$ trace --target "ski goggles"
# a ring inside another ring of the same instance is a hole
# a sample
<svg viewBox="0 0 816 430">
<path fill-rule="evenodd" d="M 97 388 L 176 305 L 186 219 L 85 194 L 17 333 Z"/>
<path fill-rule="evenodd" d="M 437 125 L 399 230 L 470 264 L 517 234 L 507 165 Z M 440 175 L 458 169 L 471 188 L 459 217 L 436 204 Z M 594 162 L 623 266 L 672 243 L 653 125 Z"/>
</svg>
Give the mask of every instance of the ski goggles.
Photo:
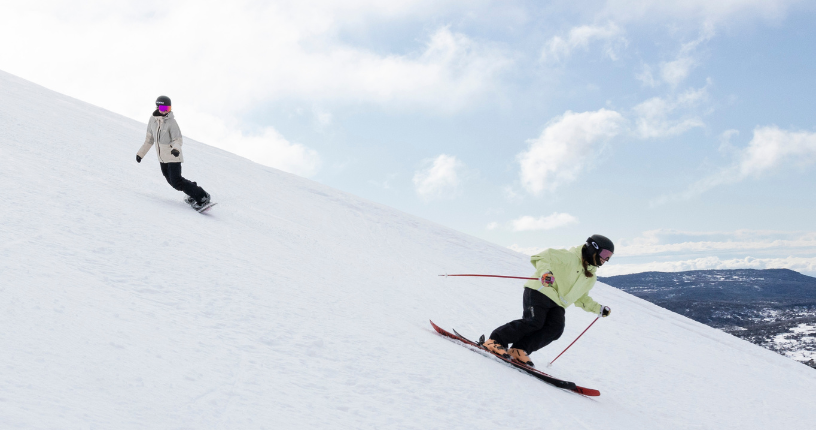
<svg viewBox="0 0 816 430">
<path fill-rule="evenodd" d="M 165 112 L 169 111 L 170 107 L 170 106 L 163 105 L 159 105 L 158 108 L 159 111 L 161 112 Z"/>
<path fill-rule="evenodd" d="M 614 253 L 610 251 L 605 249 L 601 249 L 599 253 L 599 256 L 602 261 L 605 262 L 609 260 L 613 254 Z"/>
</svg>

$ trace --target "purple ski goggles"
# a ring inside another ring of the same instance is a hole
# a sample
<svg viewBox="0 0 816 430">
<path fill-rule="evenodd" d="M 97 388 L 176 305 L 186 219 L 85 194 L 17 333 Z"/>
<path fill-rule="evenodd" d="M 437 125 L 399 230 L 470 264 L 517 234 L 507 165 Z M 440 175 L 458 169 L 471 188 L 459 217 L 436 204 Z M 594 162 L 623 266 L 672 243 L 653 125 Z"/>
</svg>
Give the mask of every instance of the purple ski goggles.
<svg viewBox="0 0 816 430">
<path fill-rule="evenodd" d="M 163 105 L 159 105 L 158 108 L 159 111 L 161 112 L 165 112 L 169 111 L 170 107 L 170 106 Z"/>
<path fill-rule="evenodd" d="M 606 262 L 610 259 L 613 254 L 614 253 L 610 251 L 605 249 L 601 249 L 599 253 L 599 255 L 600 259 L 604 262 Z"/>
</svg>

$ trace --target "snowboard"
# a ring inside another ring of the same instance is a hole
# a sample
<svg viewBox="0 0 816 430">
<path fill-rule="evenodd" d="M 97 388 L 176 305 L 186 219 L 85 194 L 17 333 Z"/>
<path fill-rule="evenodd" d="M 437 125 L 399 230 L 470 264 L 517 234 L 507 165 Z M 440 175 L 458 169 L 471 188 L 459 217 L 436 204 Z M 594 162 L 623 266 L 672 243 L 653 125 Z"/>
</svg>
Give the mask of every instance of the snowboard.
<svg viewBox="0 0 816 430">
<path fill-rule="evenodd" d="M 205 206 L 199 209 L 197 209 L 197 212 L 202 213 L 204 213 L 211 209 L 213 207 L 217 205 L 219 203 L 214 202 L 210 202 Z"/>
<path fill-rule="evenodd" d="M 515 360 L 509 359 L 493 353 L 482 346 L 484 335 L 478 344 L 462 336 L 454 330 L 453 334 L 439 327 L 433 321 L 429 321 L 435 330 L 439 334 L 455 341 L 462 346 L 466 346 L 477 352 L 494 357 L 509 365 L 534 377 L 556 387 L 575 392 L 587 396 L 600 396 L 600 391 L 594 389 L 577 386 L 575 383 L 556 378 L 537 369 L 523 364 Z"/>
<path fill-rule="evenodd" d="M 188 197 L 185 201 L 189 206 L 195 210 L 200 213 L 204 213 L 206 212 L 217 204 L 216 202 L 211 202 L 204 206 L 200 208 L 196 209 L 193 204 L 194 202 L 191 197 Z"/>
</svg>

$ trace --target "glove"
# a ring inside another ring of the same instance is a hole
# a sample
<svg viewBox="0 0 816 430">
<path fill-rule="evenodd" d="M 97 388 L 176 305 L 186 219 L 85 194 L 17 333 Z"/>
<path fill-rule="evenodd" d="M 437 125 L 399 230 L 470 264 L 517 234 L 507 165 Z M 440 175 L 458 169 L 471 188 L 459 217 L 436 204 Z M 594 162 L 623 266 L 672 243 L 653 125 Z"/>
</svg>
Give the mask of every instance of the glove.
<svg viewBox="0 0 816 430">
<path fill-rule="evenodd" d="M 178 157 L 180 153 L 179 152 L 177 149 L 173 149 L 172 148 L 171 153 L 174 157 Z"/>
<path fill-rule="evenodd" d="M 550 272 L 545 272 L 540 278 L 540 280 L 543 286 L 551 286 L 554 282 L 554 275 Z"/>
<path fill-rule="evenodd" d="M 609 315 L 611 312 L 611 308 L 607 306 L 603 306 L 600 313 L 600 316 L 605 317 L 609 316 Z"/>
<path fill-rule="evenodd" d="M 138 155 L 136 155 L 136 159 L 137 163 L 140 163 L 142 159 L 143 158 Z"/>
</svg>

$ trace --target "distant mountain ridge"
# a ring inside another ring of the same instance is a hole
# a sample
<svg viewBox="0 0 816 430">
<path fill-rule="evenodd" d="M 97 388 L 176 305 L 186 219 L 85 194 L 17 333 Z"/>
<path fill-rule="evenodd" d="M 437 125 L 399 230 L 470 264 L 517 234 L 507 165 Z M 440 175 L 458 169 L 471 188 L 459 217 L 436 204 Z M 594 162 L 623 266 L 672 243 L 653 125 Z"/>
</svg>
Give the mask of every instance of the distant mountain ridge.
<svg viewBox="0 0 816 430">
<path fill-rule="evenodd" d="M 737 269 L 735 270 L 704 270 L 680 272 L 648 272 L 602 278 L 598 280 L 649 300 L 697 300 L 754 303 L 759 301 L 781 305 L 793 305 L 799 303 L 816 303 L 816 278 L 801 274 L 790 269 Z"/>
<path fill-rule="evenodd" d="M 787 269 L 736 269 L 732 270 L 706 270 L 679 272 L 648 272 L 599 278 L 603 282 L 672 311 L 795 359 L 816 368 L 816 278 Z"/>
</svg>

